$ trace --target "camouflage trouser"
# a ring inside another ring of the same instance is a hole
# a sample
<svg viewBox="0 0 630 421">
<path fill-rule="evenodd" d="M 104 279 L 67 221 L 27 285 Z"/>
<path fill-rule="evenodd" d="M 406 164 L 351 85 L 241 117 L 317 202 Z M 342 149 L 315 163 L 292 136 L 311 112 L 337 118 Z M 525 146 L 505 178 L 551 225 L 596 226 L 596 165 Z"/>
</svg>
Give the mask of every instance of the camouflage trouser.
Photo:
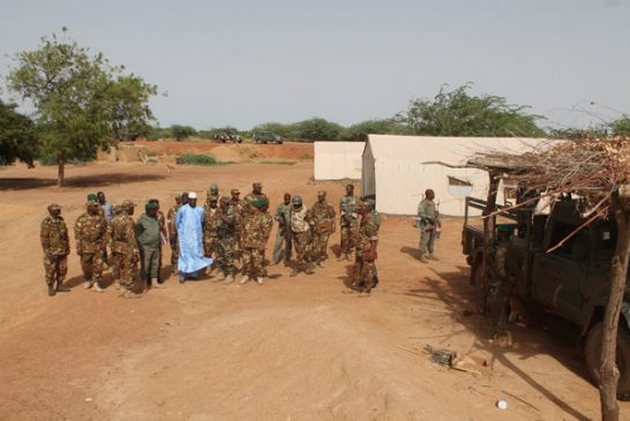
<svg viewBox="0 0 630 421">
<path fill-rule="evenodd" d="M 287 238 L 283 229 L 279 229 L 277 233 L 276 239 L 272 255 L 272 263 L 275 264 L 279 263 L 283 258 L 285 262 L 289 261 L 291 257 L 292 244 L 290 238 L 287 242 Z"/>
<path fill-rule="evenodd" d="M 352 287 L 355 289 L 362 289 L 366 292 L 370 292 L 371 288 L 373 287 L 376 274 L 375 260 L 366 260 L 362 257 L 359 256 L 362 252 L 358 250 L 352 274 Z"/>
<path fill-rule="evenodd" d="M 204 252 L 204 256 L 210 258 L 212 258 L 216 251 L 218 241 L 218 237 L 214 236 L 204 236 L 203 242 Z"/>
<path fill-rule="evenodd" d="M 253 279 L 263 275 L 263 254 L 258 248 L 253 248 L 245 247 L 242 251 L 242 255 L 243 267 L 242 274 L 249 277 Z"/>
<path fill-rule="evenodd" d="M 175 272 L 177 270 L 179 257 L 179 242 L 177 238 L 170 240 L 171 252 L 171 266 Z"/>
<path fill-rule="evenodd" d="M 296 264 L 299 269 L 302 266 L 306 266 L 311 260 L 311 236 L 309 231 L 301 233 L 292 233 L 293 245 L 296 252 Z"/>
<path fill-rule="evenodd" d="M 218 240 L 216 254 L 216 264 L 220 271 L 224 273 L 227 276 L 234 276 L 236 272 L 236 268 L 234 263 L 235 257 L 236 239 L 232 237 L 233 238 L 225 238 Z"/>
<path fill-rule="evenodd" d="M 116 259 L 119 266 L 120 282 L 121 286 L 130 291 L 136 292 L 140 289 L 137 274 L 137 261 L 133 252 L 117 252 L 112 254 Z"/>
<path fill-rule="evenodd" d="M 52 255 L 50 256 L 44 256 L 44 263 L 46 283 L 49 286 L 53 286 L 55 281 L 61 284 L 65 278 L 67 271 L 67 255 Z"/>
<path fill-rule="evenodd" d="M 435 231 L 427 231 L 426 226 L 420 225 L 420 244 L 419 246 L 421 255 L 425 255 L 428 250 L 428 253 L 433 253 L 434 251 L 435 235 Z"/>
<path fill-rule="evenodd" d="M 312 252 L 313 261 L 318 262 L 322 262 L 328 258 L 327 252 L 328 242 L 330 237 L 330 233 L 326 232 L 320 233 L 315 233 L 313 238 L 312 247 L 313 251 Z"/>
<path fill-rule="evenodd" d="M 86 281 L 95 282 L 101 282 L 103 268 L 102 253 L 100 250 L 94 253 L 82 253 L 80 258 L 81 262 L 81 266 L 84 277 Z"/>
<path fill-rule="evenodd" d="M 340 246 L 342 254 L 350 254 L 354 248 L 355 242 L 355 237 L 357 229 L 357 220 L 353 218 L 351 223 L 342 225 L 340 228 L 341 243 Z"/>
<path fill-rule="evenodd" d="M 110 262 L 112 269 L 112 273 L 115 281 L 119 282 L 121 278 L 120 259 L 121 257 L 119 252 L 116 252 L 112 250 L 110 261 Z"/>
<path fill-rule="evenodd" d="M 149 278 L 158 279 L 160 275 L 159 271 L 160 267 L 160 262 L 161 248 L 157 248 L 147 247 L 140 246 L 141 270 L 141 279 L 144 281 Z"/>
</svg>

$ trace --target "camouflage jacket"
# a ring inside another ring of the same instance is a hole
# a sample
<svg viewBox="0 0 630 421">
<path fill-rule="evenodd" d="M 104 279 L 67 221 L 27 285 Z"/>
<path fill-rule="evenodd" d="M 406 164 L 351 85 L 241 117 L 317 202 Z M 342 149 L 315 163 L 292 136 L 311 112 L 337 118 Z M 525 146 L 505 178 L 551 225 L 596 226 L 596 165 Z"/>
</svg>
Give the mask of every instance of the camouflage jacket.
<svg viewBox="0 0 630 421">
<path fill-rule="evenodd" d="M 179 209 L 181 208 L 181 205 L 174 205 L 168 210 L 166 218 L 166 222 L 169 235 L 169 238 L 172 240 L 177 237 L 177 231 L 175 225 L 175 218 Z"/>
<path fill-rule="evenodd" d="M 242 247 L 260 249 L 264 248 L 269 237 L 270 231 L 270 227 L 267 226 L 266 218 L 263 213 L 259 213 L 251 215 L 245 219 L 241 236 Z"/>
<path fill-rule="evenodd" d="M 157 214 L 157 218 L 159 223 L 160 231 L 165 238 L 168 235 L 167 230 L 166 219 L 164 213 L 160 210 L 158 210 Z"/>
<path fill-rule="evenodd" d="M 79 254 L 85 253 L 88 254 L 100 253 L 104 248 L 107 229 L 107 225 L 103 216 L 101 215 L 90 215 L 85 213 L 77 219 L 74 228 L 77 252 Z"/>
<path fill-rule="evenodd" d="M 244 200 L 240 200 L 237 202 L 230 201 L 230 208 L 232 209 L 235 219 L 235 228 L 237 232 L 241 231 L 243 226 L 245 215 L 246 217 L 247 204 Z"/>
<path fill-rule="evenodd" d="M 218 215 L 217 232 L 219 239 L 232 239 L 235 235 L 235 227 L 237 219 L 235 216 L 234 211 L 230 206 L 224 211 L 219 209 L 217 213 Z M 220 217 L 223 216 L 227 219 L 227 222 Z"/>
<path fill-rule="evenodd" d="M 425 226 L 434 224 L 439 218 L 436 205 L 434 201 L 426 199 L 423 199 L 418 206 L 417 216 L 419 220 L 420 225 Z"/>
<path fill-rule="evenodd" d="M 273 224 L 273 218 L 271 214 L 267 211 L 263 211 L 265 212 L 261 212 L 263 223 L 264 231 L 266 235 L 264 241 L 267 242 L 270 236 Z"/>
<path fill-rule="evenodd" d="M 112 252 L 121 253 L 128 253 L 138 249 L 135 232 L 135 224 L 133 218 L 125 213 L 114 216 L 111 222 L 111 248 Z"/>
<path fill-rule="evenodd" d="M 206 203 L 204 206 L 204 218 L 203 227 L 204 237 L 217 237 L 218 235 L 217 230 L 220 219 L 220 209 L 217 207 L 213 209 Z"/>
<path fill-rule="evenodd" d="M 291 222 L 290 220 L 291 228 L 292 233 L 302 233 L 306 232 L 310 230 L 310 215 L 308 210 L 304 204 L 299 211 L 293 210 L 291 212 Z"/>
<path fill-rule="evenodd" d="M 329 203 L 324 203 L 316 202 L 310 210 L 310 219 L 312 222 L 315 232 L 320 233 L 327 232 L 332 234 L 335 230 L 335 217 L 336 215 L 334 207 Z"/>
<path fill-rule="evenodd" d="M 42 221 L 40 229 L 40 237 L 43 250 L 45 255 L 50 256 L 64 256 L 69 254 L 70 248 L 68 232 L 66 224 L 61 216 L 57 217 L 48 216 Z"/>
<path fill-rule="evenodd" d="M 378 240 L 378 226 L 374 220 L 373 216 L 371 214 L 367 214 L 366 216 L 362 218 L 359 227 L 357 235 L 357 239 L 356 248 L 358 253 L 370 250 L 371 248 L 371 242 Z"/>
<path fill-rule="evenodd" d="M 352 219 L 357 219 L 356 209 L 358 202 L 356 196 L 349 196 L 345 195 L 340 200 L 340 226 L 347 226 L 352 224 Z"/>
</svg>

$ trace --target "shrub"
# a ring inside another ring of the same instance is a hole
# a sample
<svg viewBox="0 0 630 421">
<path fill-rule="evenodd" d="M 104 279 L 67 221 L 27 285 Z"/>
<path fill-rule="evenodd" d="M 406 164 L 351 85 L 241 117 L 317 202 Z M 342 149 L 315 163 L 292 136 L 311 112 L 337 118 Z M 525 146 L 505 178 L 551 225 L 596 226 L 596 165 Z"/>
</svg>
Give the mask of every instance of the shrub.
<svg viewBox="0 0 630 421">
<path fill-rule="evenodd" d="M 212 166 L 223 165 L 228 165 L 233 163 L 231 162 L 220 162 L 215 159 L 212 155 L 194 154 L 185 154 L 178 156 L 176 160 L 177 164 L 184 165 Z"/>
</svg>

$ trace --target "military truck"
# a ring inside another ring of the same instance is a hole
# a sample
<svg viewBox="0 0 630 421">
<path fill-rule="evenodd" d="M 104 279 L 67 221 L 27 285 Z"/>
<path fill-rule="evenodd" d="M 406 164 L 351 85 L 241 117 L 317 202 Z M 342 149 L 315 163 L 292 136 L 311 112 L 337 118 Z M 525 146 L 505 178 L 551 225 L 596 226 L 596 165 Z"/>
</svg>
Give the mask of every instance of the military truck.
<svg viewBox="0 0 630 421">
<path fill-rule="evenodd" d="M 487 312 L 494 288 L 499 284 L 509 297 L 505 303 L 517 303 L 528 311 L 545 310 L 556 314 L 581 328 L 581 335 L 587 369 L 594 383 L 598 385 L 603 331 L 602 322 L 610 288 L 611 261 L 615 248 L 617 229 L 614 220 L 600 219 L 575 233 L 587 221 L 580 213 L 580 200 L 568 197 L 555 201 L 547 214 L 537 212 L 535 204 L 516 208 L 512 205 L 500 206 L 488 206 L 488 201 L 469 197 L 466 201 L 466 208 L 462 239 L 463 251 L 471 268 L 471 281 L 475 289 L 475 299 L 480 312 Z M 620 374 L 617 397 L 626 400 L 630 398 L 630 283 L 627 283 L 619 324 L 617 343 L 617 364 Z M 484 219 L 476 216 L 480 210 L 491 216 Z M 557 244 L 562 244 L 549 253 Z"/>
</svg>

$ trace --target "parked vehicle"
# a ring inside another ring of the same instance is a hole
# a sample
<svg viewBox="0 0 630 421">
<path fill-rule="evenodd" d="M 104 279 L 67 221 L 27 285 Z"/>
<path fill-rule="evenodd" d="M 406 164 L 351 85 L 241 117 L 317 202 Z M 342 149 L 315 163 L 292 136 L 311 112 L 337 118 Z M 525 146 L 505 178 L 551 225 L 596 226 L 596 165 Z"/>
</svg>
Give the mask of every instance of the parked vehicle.
<svg viewBox="0 0 630 421">
<path fill-rule="evenodd" d="M 617 230 L 615 221 L 601 219 L 568 238 L 586 220 L 580 216 L 578 200 L 570 199 L 555 202 L 549 215 L 536 214 L 533 206 L 510 210 L 501 206 L 487 207 L 487 201 L 469 197 L 466 201 L 466 211 L 462 239 L 463 252 L 471 266 L 471 282 L 475 288 L 475 297 L 480 312 L 488 311 L 489 298 L 498 285 L 510 295 L 510 303 L 514 297 L 527 309 L 541 308 L 554 313 L 581 328 L 586 365 L 594 383 L 599 384 L 600 361 L 603 332 L 602 322 L 610 288 L 611 261 L 615 248 Z M 630 399 L 630 282 L 626 289 L 620 317 L 617 344 L 617 365 L 620 372 L 618 387 L 618 398 Z M 483 223 L 475 225 L 481 219 L 472 217 L 473 210 L 496 209 L 499 213 Z M 503 263 L 505 271 L 501 277 L 495 268 Z M 497 251 L 502 246 L 505 252 L 497 262 Z M 512 234 L 506 242 L 506 235 L 500 236 L 498 230 Z M 562 245 L 554 251 L 547 252 L 562 241 Z"/>
<path fill-rule="evenodd" d="M 255 132 L 253 138 L 255 143 L 260 144 L 266 144 L 270 143 L 277 144 L 283 144 L 283 138 L 279 135 L 275 133 L 271 132 Z"/>
<path fill-rule="evenodd" d="M 242 137 L 240 135 L 231 133 L 221 133 L 223 134 L 218 134 L 213 136 L 214 140 L 216 140 L 222 143 L 242 143 L 243 141 Z"/>
</svg>

